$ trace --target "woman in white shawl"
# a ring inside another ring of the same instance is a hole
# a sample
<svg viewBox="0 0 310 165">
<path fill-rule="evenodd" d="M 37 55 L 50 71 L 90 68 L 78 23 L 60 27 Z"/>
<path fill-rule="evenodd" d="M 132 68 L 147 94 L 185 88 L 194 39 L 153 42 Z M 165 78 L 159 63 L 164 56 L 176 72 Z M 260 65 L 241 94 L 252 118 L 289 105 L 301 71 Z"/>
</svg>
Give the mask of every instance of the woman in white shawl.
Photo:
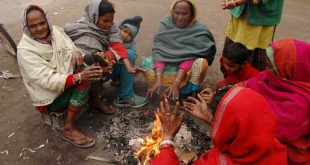
<svg viewBox="0 0 310 165">
<path fill-rule="evenodd" d="M 23 80 L 26 87 L 37 110 L 43 113 L 47 113 L 67 109 L 67 115 L 62 135 L 61 138 L 67 141 L 78 147 L 90 147 L 94 145 L 95 141 L 85 135 L 75 128 L 73 121 L 83 105 L 87 103 L 89 93 L 90 85 L 89 81 L 94 80 L 98 80 L 102 72 L 101 68 L 97 66 L 92 66 L 84 70 L 80 70 L 83 63 L 82 55 L 67 35 L 63 31 L 61 28 L 55 26 L 51 26 L 47 18 L 46 12 L 41 7 L 34 5 L 30 5 L 24 10 L 22 20 L 24 33 L 18 47 L 18 62 Z"/>
</svg>

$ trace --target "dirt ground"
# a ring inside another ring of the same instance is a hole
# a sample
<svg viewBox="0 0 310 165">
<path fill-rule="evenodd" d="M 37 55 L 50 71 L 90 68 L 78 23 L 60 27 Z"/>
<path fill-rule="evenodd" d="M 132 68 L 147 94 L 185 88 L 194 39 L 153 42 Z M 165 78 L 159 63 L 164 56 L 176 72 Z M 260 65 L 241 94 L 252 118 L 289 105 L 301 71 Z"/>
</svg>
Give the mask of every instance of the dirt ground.
<svg viewBox="0 0 310 165">
<path fill-rule="evenodd" d="M 32 105 L 28 94 L 22 82 L 21 78 L 6 80 L 0 78 L 0 162 L 5 165 L 16 164 L 80 164 L 105 164 L 103 163 L 84 159 L 89 155 L 94 154 L 106 157 L 111 157 L 114 153 L 103 152 L 103 146 L 107 144 L 104 139 L 96 139 L 97 143 L 95 147 L 88 149 L 79 149 L 65 142 L 59 138 L 60 133 L 56 130 L 44 125 L 41 121 L 39 113 L 35 111 Z M 31 0 L 28 2 L 21 0 L 0 0 L 0 22 L 3 23 L 16 42 L 17 44 L 21 38 L 22 32 L 20 18 L 22 10 L 27 4 L 34 3 L 44 6 L 48 12 L 53 24 L 63 27 L 66 22 L 72 22 L 82 15 L 83 7 L 89 2 L 85 0 L 68 0 L 64 1 L 56 0 Z M 137 63 L 140 63 L 142 57 L 146 57 L 150 55 L 152 46 L 152 38 L 157 30 L 160 19 L 165 15 L 169 14 L 169 10 L 172 0 L 111 0 L 115 5 L 116 10 L 115 23 L 119 23 L 124 18 L 140 15 L 144 18 L 137 39 L 137 49 L 139 57 Z M 212 65 L 209 69 L 205 85 L 210 85 L 214 87 L 215 82 L 221 78 L 218 61 L 218 57 L 221 53 L 225 34 L 224 34 L 229 18 L 229 12 L 220 10 L 220 0 L 196 0 L 198 7 L 198 19 L 209 27 L 215 38 L 218 50 L 217 57 Z M 282 38 L 297 38 L 304 41 L 310 42 L 310 0 L 286 0 L 282 20 L 276 31 L 275 40 Z M 97 138 L 98 122 L 104 120 L 109 117 L 97 112 L 92 112 L 87 114 L 92 116 L 83 117 L 77 121 L 77 127 L 90 136 Z M 19 69 L 17 65 L 16 59 L 4 52 L 0 50 L 0 70 L 8 70 L 14 74 L 19 74 Z M 142 76 L 137 76 L 135 85 L 135 89 L 140 95 L 144 95 L 146 90 Z M 106 86 L 109 90 L 112 97 L 116 95 L 116 89 Z M 155 104 L 151 103 L 145 109 L 152 106 L 154 109 Z M 25 147 L 35 151 L 33 153 Z"/>
</svg>

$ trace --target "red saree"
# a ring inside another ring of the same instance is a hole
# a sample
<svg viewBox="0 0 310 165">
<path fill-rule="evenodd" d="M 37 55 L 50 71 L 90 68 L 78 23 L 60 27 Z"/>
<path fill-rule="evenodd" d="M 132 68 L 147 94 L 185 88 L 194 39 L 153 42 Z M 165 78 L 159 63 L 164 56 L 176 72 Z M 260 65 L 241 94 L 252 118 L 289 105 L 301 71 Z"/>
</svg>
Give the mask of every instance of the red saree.
<svg viewBox="0 0 310 165">
<path fill-rule="evenodd" d="M 283 165 L 287 164 L 286 147 L 279 143 L 277 139 L 274 136 L 277 124 L 274 116 L 263 97 L 252 90 L 241 87 L 235 86 L 227 92 L 218 105 L 213 123 L 211 135 L 214 145 L 212 149 L 201 156 L 199 160 L 194 163 L 194 165 L 247 165 Z M 171 148 L 164 148 L 159 155 L 152 160 L 150 164 L 153 165 L 175 165 L 179 164 L 173 151 Z"/>
</svg>

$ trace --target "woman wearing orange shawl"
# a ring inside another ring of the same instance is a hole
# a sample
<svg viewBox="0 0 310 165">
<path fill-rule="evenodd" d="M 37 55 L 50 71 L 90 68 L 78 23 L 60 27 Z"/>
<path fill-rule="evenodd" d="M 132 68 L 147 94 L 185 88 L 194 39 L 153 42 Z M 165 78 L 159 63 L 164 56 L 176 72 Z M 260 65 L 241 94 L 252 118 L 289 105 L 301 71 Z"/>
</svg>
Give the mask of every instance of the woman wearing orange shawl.
<svg viewBox="0 0 310 165">
<path fill-rule="evenodd" d="M 211 136 L 214 146 L 211 150 L 202 155 L 199 160 L 194 163 L 194 165 L 243 165 L 247 164 L 256 165 L 283 165 L 287 164 L 286 155 L 286 147 L 279 143 L 277 139 L 274 136 L 276 129 L 276 120 L 268 105 L 262 96 L 250 89 L 237 86 L 234 86 L 221 98 L 215 112 L 214 119 L 212 122 L 212 129 Z M 162 102 L 160 108 L 158 111 L 161 121 L 165 137 L 169 136 L 173 137 L 179 130 L 184 114 L 180 116 L 177 115 L 178 106 L 176 106 L 175 111 L 171 113 L 167 100 L 165 100 L 165 107 Z M 161 142 L 161 153 L 150 162 L 153 165 L 178 165 L 180 164 L 173 150 L 172 145 L 166 145 Z M 189 106 L 185 106 L 185 109 L 195 116 L 200 117 L 198 112 L 203 110 L 202 106 L 206 106 L 207 104 L 199 93 L 198 96 L 199 99 L 190 99 L 194 102 Z M 208 120 L 210 112 L 203 115 L 206 120 Z"/>
<path fill-rule="evenodd" d="M 260 93 L 266 100 L 277 119 L 280 127 L 277 129 L 276 136 L 281 142 L 288 145 L 288 150 L 289 164 L 310 164 L 310 136 L 309 132 L 310 128 L 310 51 L 310 44 L 300 41 L 292 39 L 284 39 L 272 43 L 271 47 L 266 50 L 270 63 L 270 70 L 266 70 L 255 77 L 244 82 L 239 85 L 248 87 Z"/>
</svg>

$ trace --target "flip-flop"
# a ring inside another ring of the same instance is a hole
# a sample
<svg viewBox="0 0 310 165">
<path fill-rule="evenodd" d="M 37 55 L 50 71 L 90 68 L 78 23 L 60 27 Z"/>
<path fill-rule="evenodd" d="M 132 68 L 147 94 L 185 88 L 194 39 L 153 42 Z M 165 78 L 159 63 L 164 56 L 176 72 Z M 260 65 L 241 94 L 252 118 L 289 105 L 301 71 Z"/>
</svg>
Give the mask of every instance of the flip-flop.
<svg viewBox="0 0 310 165">
<path fill-rule="evenodd" d="M 72 144 L 77 147 L 82 148 L 89 148 L 95 145 L 96 141 L 95 143 L 95 140 L 89 139 L 91 138 L 86 137 L 79 139 L 71 139 L 63 135 L 61 135 L 61 139 L 63 139 L 63 140 Z M 87 139 L 89 142 L 90 140 L 90 143 L 84 144 L 79 144 L 76 142 L 80 142 L 84 140 Z"/>
</svg>

